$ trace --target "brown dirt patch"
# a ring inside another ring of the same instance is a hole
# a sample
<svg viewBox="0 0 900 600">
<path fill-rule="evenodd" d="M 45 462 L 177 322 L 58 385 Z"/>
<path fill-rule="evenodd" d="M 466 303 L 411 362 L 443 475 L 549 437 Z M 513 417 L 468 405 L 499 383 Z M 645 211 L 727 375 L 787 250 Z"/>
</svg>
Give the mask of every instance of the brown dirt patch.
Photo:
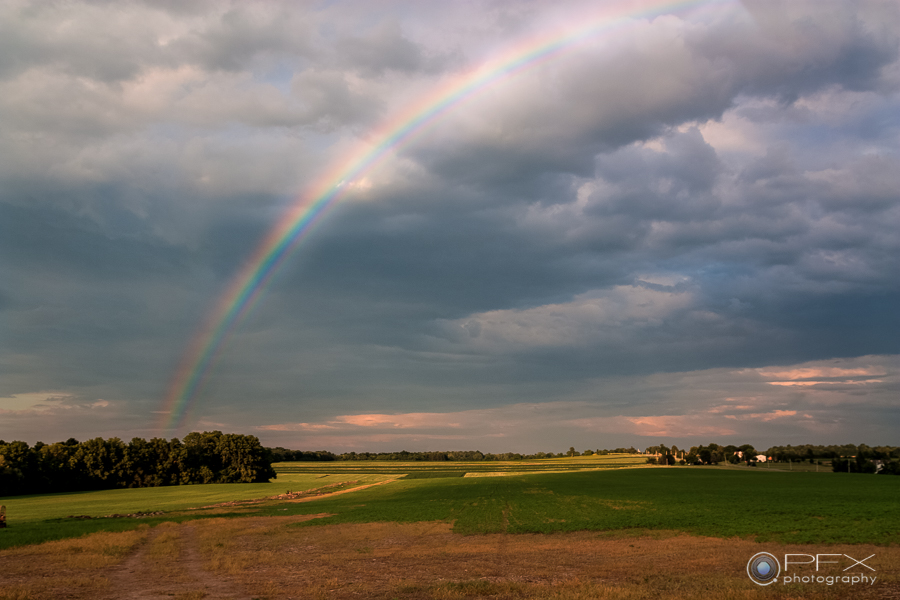
<svg viewBox="0 0 900 600">
<path fill-rule="evenodd" d="M 757 599 L 763 594 L 776 599 L 900 598 L 897 567 L 900 563 L 900 547 L 832 545 L 790 546 L 653 531 L 461 536 L 451 532 L 451 523 L 373 523 L 294 527 L 306 517 L 256 517 L 252 518 L 195 520 L 182 525 L 170 523 L 136 535 L 125 554 L 87 570 L 71 571 L 54 555 L 56 577 L 88 577 L 103 582 L 89 587 L 73 587 L 61 595 L 59 585 L 45 586 L 41 583 L 47 572 L 39 568 L 30 578 L 20 567 L 16 575 L 20 592 L 34 583 L 27 595 L 4 594 L 5 581 L 0 579 L 0 598 L 84 598 L 145 600 L 159 598 L 286 599 L 290 598 L 439 599 L 488 598 L 498 600 L 527 598 L 616 599 Z M 879 571 L 875 586 L 774 585 L 764 590 L 751 583 L 744 572 L 748 558 L 759 551 L 808 554 L 844 552 L 854 556 L 877 555 L 869 563 Z M 0 564 L 28 560 L 34 563 L 44 545 L 0 553 Z"/>
<path fill-rule="evenodd" d="M 672 532 L 651 532 L 632 537 L 625 533 L 582 532 L 558 534 L 460 536 L 452 533 L 448 523 L 375 523 L 354 525 L 347 524 L 273 531 L 264 538 L 235 535 L 228 552 L 249 569 L 233 574 L 253 589 L 265 584 L 270 598 L 676 598 L 756 598 L 762 590 L 748 580 L 745 570 L 748 557 L 763 550 L 775 553 L 795 552 L 808 554 L 840 552 L 835 546 L 787 546 L 684 535 Z M 871 589 L 802 585 L 786 586 L 765 590 L 770 598 L 879 598 L 895 589 L 900 548 L 853 546 L 843 548 L 852 556 L 876 554 L 880 577 L 893 579 L 893 584 L 875 586 Z M 264 548 L 267 556 L 258 556 Z"/>
<path fill-rule="evenodd" d="M 217 598 L 233 600 L 244 600 L 251 597 L 236 584 L 205 569 L 204 562 L 200 555 L 195 528 L 189 524 L 179 526 L 175 525 L 170 532 L 161 527 L 155 530 L 148 541 L 118 566 L 107 573 L 109 584 L 107 594 L 97 597 L 112 600 L 156 600 L 177 598 L 184 599 Z"/>
</svg>

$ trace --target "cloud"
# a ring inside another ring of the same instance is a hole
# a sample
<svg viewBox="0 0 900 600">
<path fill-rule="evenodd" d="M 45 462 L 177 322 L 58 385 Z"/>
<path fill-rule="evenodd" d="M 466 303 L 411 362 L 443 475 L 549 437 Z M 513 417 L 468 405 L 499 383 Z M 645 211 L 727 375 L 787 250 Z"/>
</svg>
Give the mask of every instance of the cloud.
<svg viewBox="0 0 900 600">
<path fill-rule="evenodd" d="M 759 374 L 767 379 L 780 379 L 781 381 L 768 381 L 769 385 L 786 386 L 847 386 L 875 384 L 883 383 L 886 375 L 884 367 L 867 367 L 851 368 L 829 367 L 805 367 L 788 370 L 758 370 Z"/>
<path fill-rule="evenodd" d="M 370 31 L 362 35 L 342 38 L 337 45 L 339 54 L 347 64 L 370 74 L 382 74 L 385 70 L 408 71 L 430 70 L 429 63 L 437 65 L 435 61 L 426 57 L 423 47 L 410 40 L 403 32 L 398 21 L 385 21 L 377 25 Z"/>
<path fill-rule="evenodd" d="M 32 392 L 28 393 L 15 394 L 8 397 L 0 398 L 0 411 L 6 412 L 19 411 L 33 411 L 50 410 L 55 406 L 60 406 L 59 403 L 71 397 L 73 395 L 62 392 Z"/>
<path fill-rule="evenodd" d="M 682 315 L 692 307 L 693 299 L 689 291 L 676 290 L 662 291 L 634 285 L 630 286 L 617 286 L 607 292 L 599 290 L 579 295 L 571 302 L 547 305 L 532 308 L 499 310 L 476 314 L 443 324 L 448 335 L 478 349 L 505 351 L 547 346 L 582 346 L 600 338 L 620 337 L 622 329 L 642 329 L 658 327 L 675 314 Z"/>
<path fill-rule="evenodd" d="M 862 437 L 891 425 L 898 321 L 900 70 L 900 11 L 889 3 L 718 3 L 623 21 L 451 104 L 424 128 L 344 187 L 344 199 L 297 246 L 223 346 L 195 400 L 190 426 L 260 427 L 275 440 L 428 445 L 430 436 L 466 445 L 501 439 L 524 450 L 529 439 L 562 446 L 599 443 L 594 435 L 630 445 L 626 436 L 677 435 Z M 260 241 L 308 188 L 360 149 L 385 142 L 372 133 L 488 62 L 535 39 L 583 25 L 597 3 L 345 3 L 314 5 L 280 2 L 10 3 L 0 8 L 0 279 L 2 397 L 25 398 L 36 390 L 66 390 L 74 420 L 5 414 L 0 431 L 65 438 L 70 425 L 83 432 L 160 432 L 154 428 L 166 386 L 196 328 Z"/>
<path fill-rule="evenodd" d="M 735 415 L 724 415 L 725 418 L 732 419 L 749 419 L 760 420 L 764 422 L 768 422 L 777 419 L 796 416 L 797 411 L 789 410 L 775 410 L 768 413 L 750 413 L 739 416 Z M 812 418 L 808 415 L 805 415 L 806 418 Z M 735 407 L 738 408 L 745 408 L 743 407 Z"/>
<path fill-rule="evenodd" d="M 511 403 L 502 406 L 445 412 L 358 413 L 330 415 L 315 423 L 281 423 L 259 426 L 259 430 L 296 447 L 319 447 L 327 442 L 332 448 L 397 450 L 396 443 L 416 444 L 407 449 L 478 449 L 494 452 L 510 451 L 537 452 L 534 440 L 558 440 L 556 453 L 575 443 L 577 448 L 610 448 L 626 444 L 641 447 L 669 439 L 682 446 L 703 443 L 752 443 L 760 448 L 780 443 L 781 438 L 831 440 L 823 443 L 845 443 L 847 435 L 889 435 L 890 423 L 881 424 L 875 433 L 862 415 L 892 407 L 899 365 L 897 356 L 872 356 L 752 369 L 722 369 L 625 377 L 614 383 L 602 379 L 588 382 L 566 401 Z M 864 389 L 842 388 L 790 388 L 769 385 L 769 375 L 789 373 L 797 375 L 815 372 L 845 373 L 876 370 L 884 374 Z"/>
<path fill-rule="evenodd" d="M 666 438 L 673 438 L 694 437 L 692 438 L 731 436 L 737 434 L 736 430 L 719 426 L 698 424 L 693 416 L 649 416 L 647 417 L 631 417 L 624 420 L 633 425 L 631 429 L 636 435 L 661 437 Z"/>
</svg>

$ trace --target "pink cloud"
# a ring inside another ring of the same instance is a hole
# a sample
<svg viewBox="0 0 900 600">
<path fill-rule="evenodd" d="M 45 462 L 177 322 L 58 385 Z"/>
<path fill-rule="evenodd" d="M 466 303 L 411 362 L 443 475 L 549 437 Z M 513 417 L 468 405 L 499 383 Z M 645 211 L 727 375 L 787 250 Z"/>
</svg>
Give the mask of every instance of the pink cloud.
<svg viewBox="0 0 900 600">
<path fill-rule="evenodd" d="M 852 380 L 830 381 L 817 381 L 813 380 L 805 381 L 772 381 L 766 382 L 771 385 L 784 386 L 805 386 L 828 385 L 865 385 L 871 383 L 880 383 L 884 381 L 881 379 L 867 379 L 865 380 Z"/>
<path fill-rule="evenodd" d="M 277 424 L 258 426 L 256 429 L 268 431 L 315 431 L 335 429 L 333 426 L 322 423 L 317 424 L 301 423 L 285 423 L 283 424 Z"/>
<path fill-rule="evenodd" d="M 748 417 L 760 419 L 763 421 L 771 421 L 777 419 L 796 415 L 798 411 L 792 410 L 775 410 L 767 413 L 754 413 L 749 415 Z"/>
<path fill-rule="evenodd" d="M 474 430 L 488 422 L 496 422 L 502 409 L 484 409 L 441 413 L 400 413 L 394 414 L 378 413 L 347 415 L 338 415 L 326 421 L 317 423 L 288 423 L 264 425 L 256 428 L 265 431 L 293 431 L 308 432 L 331 431 L 357 435 L 360 428 L 385 429 L 420 429 L 424 430 L 445 429 L 458 429 L 464 427 Z"/>
<path fill-rule="evenodd" d="M 757 370 L 763 377 L 775 379 L 788 380 L 826 378 L 845 378 L 852 377 L 885 376 L 883 368 L 870 367 L 852 368 L 824 367 L 804 367 L 802 368 L 793 368 L 784 370 L 762 369 Z"/>
<path fill-rule="evenodd" d="M 735 419 L 744 420 L 751 419 L 760 420 L 766 422 L 777 419 L 796 415 L 798 411 L 792 410 L 777 410 L 777 409 L 770 412 L 760 413 L 752 413 L 740 415 L 723 415 L 729 419 Z"/>
<path fill-rule="evenodd" d="M 884 382 L 880 378 L 887 375 L 884 368 L 880 366 L 843 367 L 823 366 L 800 366 L 789 368 L 764 368 L 755 370 L 763 377 L 769 379 L 768 384 L 777 386 L 790 387 L 803 387 L 849 385 L 861 385 Z"/>
<path fill-rule="evenodd" d="M 437 428 L 442 427 L 459 428 L 461 425 L 459 421 L 461 415 L 465 416 L 465 412 L 477 412 L 475 411 L 463 411 L 459 413 L 416 413 L 344 415 L 336 417 L 333 422 L 338 423 L 344 423 L 361 427 L 423 428 Z"/>
<path fill-rule="evenodd" d="M 717 424 L 703 424 L 697 415 L 663 415 L 659 416 L 626 417 L 622 418 L 631 424 L 631 433 L 644 436 L 675 437 L 710 436 L 719 436 L 734 435 L 737 431 Z"/>
</svg>

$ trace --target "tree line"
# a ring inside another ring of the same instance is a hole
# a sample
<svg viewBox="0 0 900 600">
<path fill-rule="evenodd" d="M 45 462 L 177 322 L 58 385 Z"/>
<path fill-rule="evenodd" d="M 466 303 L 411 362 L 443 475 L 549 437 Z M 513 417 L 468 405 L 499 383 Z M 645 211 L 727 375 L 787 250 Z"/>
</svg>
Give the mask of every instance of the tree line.
<svg viewBox="0 0 900 600">
<path fill-rule="evenodd" d="M 773 446 L 763 452 L 758 451 L 750 444 L 722 446 L 713 443 L 706 445 L 693 446 L 689 449 L 679 449 L 674 445 L 670 448 L 664 445 L 647 447 L 647 453 L 656 455 L 648 459 L 650 463 L 671 465 L 678 464 L 690 465 L 715 464 L 722 462 L 755 464 L 757 455 L 765 455 L 768 461 L 779 463 L 786 463 L 807 461 L 812 464 L 830 461 L 833 472 L 900 474 L 900 447 L 884 446 L 871 447 L 865 444 L 825 445 Z"/>
<path fill-rule="evenodd" d="M 0 496 L 40 493 L 212 483 L 252 483 L 267 482 L 276 476 L 271 453 L 261 445 L 256 436 L 214 432 L 191 432 L 181 440 L 158 438 L 149 439 L 134 438 L 127 444 L 118 438 L 96 438 L 82 442 L 71 438 L 63 442 L 48 444 L 38 442 L 32 447 L 21 441 L 6 442 L 0 439 Z"/>
<path fill-rule="evenodd" d="M 309 451 L 291 450 L 279 447 L 269 449 L 276 462 L 297 461 L 379 461 L 428 462 L 461 461 L 467 462 L 478 461 L 501 461 L 572 457 L 582 455 L 604 455 L 616 453 L 639 453 L 635 448 L 618 448 L 611 450 L 586 450 L 579 452 L 572 447 L 566 453 L 539 452 L 532 454 L 524 454 L 511 452 L 494 454 L 477 451 L 435 451 L 413 452 L 404 450 L 397 452 L 351 452 L 336 454 L 326 451 Z"/>
</svg>

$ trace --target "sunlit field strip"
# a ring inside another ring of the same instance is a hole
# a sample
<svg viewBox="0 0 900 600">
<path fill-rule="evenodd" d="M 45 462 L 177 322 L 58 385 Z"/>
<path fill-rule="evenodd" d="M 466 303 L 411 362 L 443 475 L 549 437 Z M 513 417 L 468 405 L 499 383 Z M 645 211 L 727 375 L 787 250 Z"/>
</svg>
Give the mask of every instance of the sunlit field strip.
<svg viewBox="0 0 900 600">
<path fill-rule="evenodd" d="M 246 506 L 227 508 L 196 510 L 201 507 L 237 501 L 245 501 L 271 497 L 290 491 L 295 492 L 324 488 L 325 492 L 342 487 L 362 486 L 393 479 L 397 476 L 372 474 L 334 475 L 287 473 L 267 484 L 214 484 L 107 490 L 24 496 L 0 498 L 0 504 L 7 506 L 8 528 L 0 530 L 0 549 L 74 537 L 96 532 L 117 532 L 131 530 L 144 524 L 154 526 L 167 521 L 182 521 L 224 514 L 243 516 L 256 514 L 258 509 Z M 163 511 L 162 515 L 139 518 L 110 518 L 70 519 L 66 517 L 86 515 L 92 517 Z"/>
<path fill-rule="evenodd" d="M 433 462 L 425 461 L 402 462 L 396 461 L 304 461 L 276 463 L 274 467 L 278 473 L 359 473 L 400 474 L 425 471 L 458 472 L 466 473 L 513 472 L 544 472 L 575 471 L 590 469 L 610 469 L 646 465 L 646 457 L 637 455 L 609 455 L 553 459 L 502 461 L 475 461 L 469 462 L 437 461 Z"/>
<path fill-rule="evenodd" d="M 269 483 L 255 484 L 214 484 L 123 489 L 7 497 L 0 500 L 0 504 L 6 505 L 11 525 L 66 517 L 72 515 L 86 515 L 95 517 L 113 514 L 161 511 L 176 511 L 225 502 L 262 498 L 282 494 L 288 490 L 299 491 L 317 488 L 338 483 L 347 479 L 344 475 L 309 475 L 289 473 L 281 473 L 278 478 Z M 364 474 L 352 477 L 362 484 L 382 481 L 391 477 L 374 474 Z"/>
</svg>

